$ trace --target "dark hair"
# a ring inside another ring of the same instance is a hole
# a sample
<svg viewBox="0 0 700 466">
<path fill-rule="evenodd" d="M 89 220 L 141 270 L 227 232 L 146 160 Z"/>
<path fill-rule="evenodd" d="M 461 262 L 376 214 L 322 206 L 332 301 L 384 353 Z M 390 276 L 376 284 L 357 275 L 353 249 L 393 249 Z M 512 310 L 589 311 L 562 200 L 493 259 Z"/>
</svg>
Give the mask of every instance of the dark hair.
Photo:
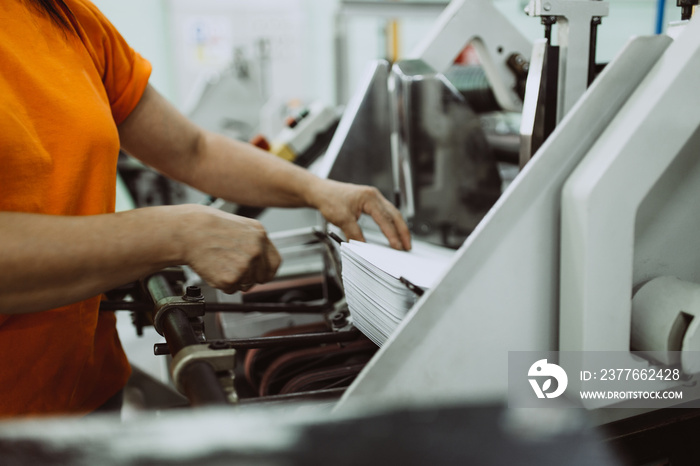
<svg viewBox="0 0 700 466">
<path fill-rule="evenodd" d="M 46 14 L 58 25 L 62 28 L 67 30 L 72 28 L 69 17 L 72 17 L 72 13 L 68 7 L 64 2 L 64 0 L 27 0 L 38 9 Z"/>
</svg>

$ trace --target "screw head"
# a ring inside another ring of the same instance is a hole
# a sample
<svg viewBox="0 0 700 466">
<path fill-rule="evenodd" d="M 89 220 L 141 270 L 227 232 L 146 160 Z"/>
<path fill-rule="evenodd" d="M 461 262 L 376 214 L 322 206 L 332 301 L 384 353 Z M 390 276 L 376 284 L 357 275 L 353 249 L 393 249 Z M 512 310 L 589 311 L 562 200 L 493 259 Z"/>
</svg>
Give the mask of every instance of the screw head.
<svg viewBox="0 0 700 466">
<path fill-rule="evenodd" d="M 227 343 L 223 341 L 214 341 L 209 344 L 209 348 L 213 350 L 219 350 L 228 349 L 228 347 L 229 347 Z"/>
<path fill-rule="evenodd" d="M 196 286 L 187 286 L 185 296 L 187 297 L 194 298 L 198 298 L 202 296 L 201 290 L 200 287 Z"/>
</svg>

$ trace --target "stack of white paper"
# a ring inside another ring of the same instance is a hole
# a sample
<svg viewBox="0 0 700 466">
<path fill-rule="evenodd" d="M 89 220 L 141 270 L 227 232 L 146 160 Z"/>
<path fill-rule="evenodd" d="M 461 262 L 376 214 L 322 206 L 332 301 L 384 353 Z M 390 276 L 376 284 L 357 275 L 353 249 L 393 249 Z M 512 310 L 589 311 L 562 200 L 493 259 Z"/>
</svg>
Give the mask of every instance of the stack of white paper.
<svg viewBox="0 0 700 466">
<path fill-rule="evenodd" d="M 409 252 L 394 250 L 386 246 L 352 241 L 341 244 L 342 275 L 346 298 L 355 326 L 378 345 L 382 345 L 418 299 L 418 295 L 399 279 L 403 278 L 425 290 L 432 288 L 446 270 L 454 253 L 452 250 L 414 241 L 413 249 Z"/>
</svg>

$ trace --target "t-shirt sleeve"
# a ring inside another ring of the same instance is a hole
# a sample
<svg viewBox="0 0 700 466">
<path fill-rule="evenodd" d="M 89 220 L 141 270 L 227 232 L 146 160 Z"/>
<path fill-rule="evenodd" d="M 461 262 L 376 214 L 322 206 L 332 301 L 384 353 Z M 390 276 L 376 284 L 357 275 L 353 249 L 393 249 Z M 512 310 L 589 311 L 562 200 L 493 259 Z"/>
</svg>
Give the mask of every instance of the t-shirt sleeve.
<svg viewBox="0 0 700 466">
<path fill-rule="evenodd" d="M 130 47 L 118 31 L 100 11 L 94 4 L 87 0 L 74 0 L 67 3 L 77 20 L 80 37 L 91 56 L 102 78 L 111 108 L 112 114 L 117 125 L 126 119 L 139 102 L 148 83 L 152 67 L 150 63 Z"/>
</svg>

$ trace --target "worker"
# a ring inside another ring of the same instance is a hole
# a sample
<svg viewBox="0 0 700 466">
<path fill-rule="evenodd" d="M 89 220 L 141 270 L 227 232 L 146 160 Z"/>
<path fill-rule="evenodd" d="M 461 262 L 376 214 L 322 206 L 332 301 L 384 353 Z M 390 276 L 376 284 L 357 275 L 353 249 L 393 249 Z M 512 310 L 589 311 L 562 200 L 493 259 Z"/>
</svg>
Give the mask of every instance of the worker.
<svg viewBox="0 0 700 466">
<path fill-rule="evenodd" d="M 164 174 L 215 196 L 249 206 L 314 207 L 330 222 L 340 227 L 349 239 L 364 239 L 356 220 L 364 212 L 374 219 L 395 249 L 410 249 L 410 234 L 398 211 L 374 188 L 321 179 L 304 170 L 245 143 L 205 131 L 186 119 L 148 84 L 151 67 L 123 38 L 90 0 L 4 0 L 0 9 L 5 21 L 0 31 L 0 355 L 0 416 L 88 413 L 114 399 L 126 383 L 131 370 L 117 336 L 114 314 L 98 312 L 101 293 L 174 265 L 190 265 L 209 285 L 230 293 L 272 279 L 281 259 L 259 222 L 198 205 L 156 206 L 114 214 L 117 157 L 120 147 Z"/>
</svg>

